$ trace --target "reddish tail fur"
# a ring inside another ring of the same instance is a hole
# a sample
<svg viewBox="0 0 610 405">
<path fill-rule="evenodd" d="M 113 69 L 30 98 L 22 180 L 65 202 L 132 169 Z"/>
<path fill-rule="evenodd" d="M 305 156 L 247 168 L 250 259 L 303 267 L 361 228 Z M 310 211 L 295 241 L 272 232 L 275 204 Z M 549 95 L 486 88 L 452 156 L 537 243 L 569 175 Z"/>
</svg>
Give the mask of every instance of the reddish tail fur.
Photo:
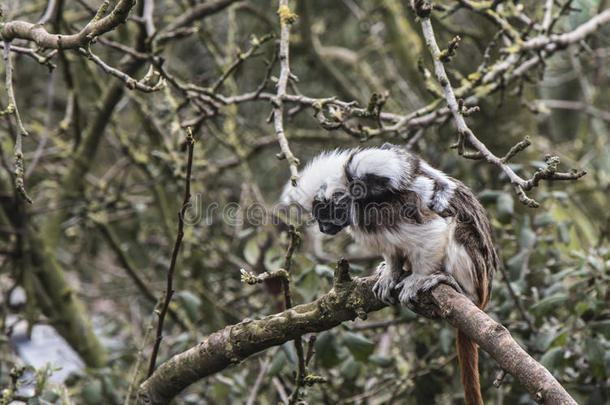
<svg viewBox="0 0 610 405">
<path fill-rule="evenodd" d="M 467 336 L 459 330 L 457 330 L 457 337 L 456 341 L 458 358 L 461 370 L 461 380 L 465 395 L 465 401 L 466 405 L 483 405 L 479 380 L 478 359 L 478 345 Z"/>
</svg>

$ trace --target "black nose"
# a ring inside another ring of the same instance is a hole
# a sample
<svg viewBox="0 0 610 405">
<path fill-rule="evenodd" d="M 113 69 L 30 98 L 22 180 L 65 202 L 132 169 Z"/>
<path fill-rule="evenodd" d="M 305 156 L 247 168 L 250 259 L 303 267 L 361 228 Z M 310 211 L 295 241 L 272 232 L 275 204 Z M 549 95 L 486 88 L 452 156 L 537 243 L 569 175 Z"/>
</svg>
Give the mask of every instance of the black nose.
<svg viewBox="0 0 610 405">
<path fill-rule="evenodd" d="M 326 234 L 333 235 L 337 234 L 343 227 L 330 223 L 324 223 L 320 222 L 319 224 L 319 228 L 321 232 Z"/>
</svg>

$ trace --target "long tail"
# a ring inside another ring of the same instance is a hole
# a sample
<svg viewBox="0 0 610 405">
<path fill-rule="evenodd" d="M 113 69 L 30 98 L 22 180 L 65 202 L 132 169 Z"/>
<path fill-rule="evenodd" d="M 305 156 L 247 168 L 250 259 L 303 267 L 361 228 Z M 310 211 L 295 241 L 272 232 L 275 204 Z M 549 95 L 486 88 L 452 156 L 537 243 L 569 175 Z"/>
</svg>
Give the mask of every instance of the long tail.
<svg viewBox="0 0 610 405">
<path fill-rule="evenodd" d="M 461 370 L 461 380 L 465 395 L 465 401 L 466 405 L 483 405 L 479 380 L 478 359 L 478 346 L 466 335 L 457 329 L 457 337 L 456 341 L 458 358 Z"/>
</svg>

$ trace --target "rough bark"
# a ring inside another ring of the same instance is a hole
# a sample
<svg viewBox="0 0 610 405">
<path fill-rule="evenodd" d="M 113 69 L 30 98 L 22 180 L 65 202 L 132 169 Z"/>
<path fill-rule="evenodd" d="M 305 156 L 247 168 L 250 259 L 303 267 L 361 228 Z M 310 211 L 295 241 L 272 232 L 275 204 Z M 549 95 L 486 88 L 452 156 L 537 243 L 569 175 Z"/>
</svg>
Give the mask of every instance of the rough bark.
<svg viewBox="0 0 610 405">
<path fill-rule="evenodd" d="M 440 285 L 432 291 L 431 295 L 438 308 L 438 315 L 470 337 L 498 363 L 502 369 L 516 377 L 538 403 L 551 405 L 577 404 L 547 369 L 530 356 L 512 337 L 509 331 L 502 325 L 492 319 L 464 296 L 448 286 Z"/>
<path fill-rule="evenodd" d="M 374 277 L 358 278 L 351 280 L 339 274 L 332 290 L 314 302 L 297 306 L 283 312 L 265 317 L 259 320 L 245 320 L 238 324 L 229 326 L 209 336 L 207 340 L 184 352 L 176 355 L 161 365 L 151 377 L 141 384 L 137 396 L 137 404 L 166 404 L 181 391 L 194 382 L 240 362 L 252 355 L 265 349 L 281 344 L 303 334 L 328 330 L 347 320 L 352 320 L 358 316 L 365 317 L 366 313 L 378 310 L 386 306 L 373 296 L 371 289 L 375 281 Z M 507 329 L 492 319 L 467 299 L 447 286 L 441 285 L 434 289 L 427 298 L 436 314 L 461 330 L 491 355 L 503 369 L 515 376 L 538 402 L 546 404 L 577 404 L 550 373 L 523 350 L 511 336 Z"/>
</svg>

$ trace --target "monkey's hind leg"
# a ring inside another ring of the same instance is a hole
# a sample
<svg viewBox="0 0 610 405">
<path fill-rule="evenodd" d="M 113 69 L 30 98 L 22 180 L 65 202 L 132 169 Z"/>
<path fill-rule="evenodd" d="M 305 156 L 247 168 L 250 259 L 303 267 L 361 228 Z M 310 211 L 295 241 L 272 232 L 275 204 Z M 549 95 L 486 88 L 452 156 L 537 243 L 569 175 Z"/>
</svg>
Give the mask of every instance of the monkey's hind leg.
<svg viewBox="0 0 610 405">
<path fill-rule="evenodd" d="M 425 309 L 425 304 L 420 300 L 421 294 L 427 293 L 440 284 L 446 284 L 454 288 L 458 292 L 463 293 L 461 288 L 455 279 L 451 274 L 444 272 L 437 272 L 430 274 L 419 274 L 414 272 L 397 284 L 395 288 L 399 291 L 399 301 L 410 309 L 417 313 L 423 314 L 431 317 L 430 311 Z"/>
<path fill-rule="evenodd" d="M 392 295 L 403 272 L 403 268 L 404 260 L 397 256 L 391 256 L 379 264 L 375 273 L 380 276 L 373 288 L 373 292 L 378 299 L 388 305 L 393 305 L 397 302 Z"/>
</svg>

